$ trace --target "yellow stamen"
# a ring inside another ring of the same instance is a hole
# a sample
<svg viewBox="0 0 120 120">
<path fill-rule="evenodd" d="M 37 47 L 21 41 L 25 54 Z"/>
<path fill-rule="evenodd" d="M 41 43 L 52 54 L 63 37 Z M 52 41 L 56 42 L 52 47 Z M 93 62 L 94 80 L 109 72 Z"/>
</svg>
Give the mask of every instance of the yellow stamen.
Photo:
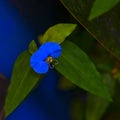
<svg viewBox="0 0 120 120">
<path fill-rule="evenodd" d="M 50 55 L 46 60 L 47 63 L 52 63 L 53 61 L 53 59 Z"/>
</svg>

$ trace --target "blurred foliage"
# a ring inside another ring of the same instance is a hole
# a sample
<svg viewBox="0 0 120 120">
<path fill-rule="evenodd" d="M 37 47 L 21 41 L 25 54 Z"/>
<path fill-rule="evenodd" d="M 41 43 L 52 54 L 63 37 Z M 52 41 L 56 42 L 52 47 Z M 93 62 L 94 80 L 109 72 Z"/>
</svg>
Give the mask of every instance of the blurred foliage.
<svg viewBox="0 0 120 120">
<path fill-rule="evenodd" d="M 88 21 L 88 16 L 89 18 L 90 11 L 94 2 L 94 0 L 60 0 L 65 7 L 76 20 L 92 35 L 98 42 L 116 57 L 120 60 L 120 41 L 119 37 L 120 33 L 120 20 L 119 22 L 120 17 L 119 12 L 120 4 L 119 4 L 111 10 L 105 14 L 91 21 Z M 107 2 L 106 3 L 107 5 Z"/>
<path fill-rule="evenodd" d="M 75 84 L 74 84 L 64 77 L 65 76 L 60 75 L 60 78 L 58 86 L 60 90 L 70 90 L 75 88 L 76 87 Z"/>
<path fill-rule="evenodd" d="M 76 97 L 72 102 L 71 107 L 71 116 L 72 120 L 85 120 L 85 111 L 86 107 L 85 102 L 82 98 L 82 96 L 80 96 Z"/>
<path fill-rule="evenodd" d="M 103 99 L 99 97 L 91 95 L 92 94 L 88 94 L 87 104 L 86 109 L 86 120 L 99 120 L 102 116 L 106 110 L 108 106 L 110 103 L 110 102 Z M 109 74 L 105 74 L 104 76 L 103 74 L 103 78 L 106 85 L 110 91 L 113 96 L 115 84 L 115 82 Z"/>
</svg>

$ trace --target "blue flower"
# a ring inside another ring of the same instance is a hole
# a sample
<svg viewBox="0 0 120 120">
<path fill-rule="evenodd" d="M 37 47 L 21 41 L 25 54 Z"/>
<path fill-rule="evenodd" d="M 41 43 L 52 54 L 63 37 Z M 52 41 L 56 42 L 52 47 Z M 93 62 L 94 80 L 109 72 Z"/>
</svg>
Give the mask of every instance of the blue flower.
<svg viewBox="0 0 120 120">
<path fill-rule="evenodd" d="M 55 59 L 56 58 L 57 58 L 61 55 L 62 51 L 62 49 L 60 45 L 56 42 L 47 42 L 43 44 L 38 50 L 39 51 L 37 51 L 31 56 L 30 61 L 30 65 L 36 73 L 40 74 L 45 73 L 48 71 L 49 67 L 53 62 Z"/>
</svg>

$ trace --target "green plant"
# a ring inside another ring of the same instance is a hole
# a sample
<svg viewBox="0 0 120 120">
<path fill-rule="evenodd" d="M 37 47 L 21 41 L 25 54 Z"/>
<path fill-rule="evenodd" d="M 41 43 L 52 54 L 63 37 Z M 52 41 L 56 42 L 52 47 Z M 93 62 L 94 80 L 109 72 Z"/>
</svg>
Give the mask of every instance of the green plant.
<svg viewBox="0 0 120 120">
<path fill-rule="evenodd" d="M 85 96 L 87 96 L 85 104 L 81 97 L 76 98 L 73 105 L 74 111 L 78 110 L 81 112 L 79 117 L 79 113 L 73 115 L 75 120 L 99 120 L 104 114 L 110 104 L 111 104 L 115 107 L 118 106 L 119 102 L 114 103 L 115 100 L 119 101 L 119 95 L 117 90 L 116 85 L 120 80 L 119 74 L 120 74 L 119 67 L 120 69 L 120 46 L 119 48 L 120 43 L 119 34 L 120 36 L 119 11 L 119 5 L 115 7 L 119 0 L 111 0 L 107 2 L 103 0 L 59 0 L 77 21 L 79 25 L 73 24 L 67 24 L 63 23 L 55 25 L 49 28 L 44 34 L 39 37 L 39 43 L 43 44 L 49 41 L 52 42 L 56 42 L 60 44 L 62 48 L 62 55 L 58 58 L 59 64 L 55 66 L 55 70 L 61 75 L 68 84 L 70 80 L 71 86 L 70 84 L 69 89 L 73 89 L 77 87 L 82 88 L 86 92 Z M 28 50 L 24 51 L 17 59 L 15 63 L 12 75 L 5 106 L 6 116 L 10 114 L 26 97 L 44 76 L 43 74 L 38 74 L 34 72 L 30 66 L 29 60 L 31 56 L 34 52 L 38 50 L 38 47 L 34 40 L 29 45 Z M 84 26 L 85 30 L 81 29 L 80 25 Z M 75 105 L 78 104 L 79 108 Z M 17 75 L 19 72 L 19 76 Z M 120 107 L 117 108 L 120 109 Z"/>
</svg>

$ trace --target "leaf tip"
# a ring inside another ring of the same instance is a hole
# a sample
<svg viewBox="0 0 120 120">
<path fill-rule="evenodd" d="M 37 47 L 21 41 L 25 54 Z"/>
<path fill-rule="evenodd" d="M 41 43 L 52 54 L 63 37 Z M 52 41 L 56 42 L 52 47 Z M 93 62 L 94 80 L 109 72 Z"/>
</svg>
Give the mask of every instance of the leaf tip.
<svg viewBox="0 0 120 120">
<path fill-rule="evenodd" d="M 88 18 L 88 21 L 92 21 L 94 18 L 94 17 L 90 15 Z"/>
</svg>

